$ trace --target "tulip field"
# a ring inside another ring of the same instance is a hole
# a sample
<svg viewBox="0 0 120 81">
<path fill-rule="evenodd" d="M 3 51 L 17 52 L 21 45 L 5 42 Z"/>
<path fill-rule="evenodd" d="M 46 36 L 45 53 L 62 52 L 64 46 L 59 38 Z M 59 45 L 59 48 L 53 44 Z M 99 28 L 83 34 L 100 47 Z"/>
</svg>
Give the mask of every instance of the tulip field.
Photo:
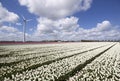
<svg viewBox="0 0 120 81">
<path fill-rule="evenodd" d="M 64 43 L 44 44 L 25 44 L 19 45 L 21 44 L 13 45 L 0 45 L 0 81 L 120 81 L 120 43 L 118 42 L 72 42 L 68 43 Z"/>
</svg>

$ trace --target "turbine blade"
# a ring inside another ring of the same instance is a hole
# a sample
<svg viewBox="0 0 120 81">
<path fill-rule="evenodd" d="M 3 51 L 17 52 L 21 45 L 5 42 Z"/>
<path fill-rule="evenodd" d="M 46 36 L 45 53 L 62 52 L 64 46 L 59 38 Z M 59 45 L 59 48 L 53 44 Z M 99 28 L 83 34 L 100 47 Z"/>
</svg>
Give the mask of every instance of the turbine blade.
<svg viewBox="0 0 120 81">
<path fill-rule="evenodd" d="M 25 20 L 27 21 L 31 21 L 33 19 L 27 19 L 29 20 Z"/>
<path fill-rule="evenodd" d="M 23 20 L 26 20 L 24 16 L 22 15 Z"/>
</svg>

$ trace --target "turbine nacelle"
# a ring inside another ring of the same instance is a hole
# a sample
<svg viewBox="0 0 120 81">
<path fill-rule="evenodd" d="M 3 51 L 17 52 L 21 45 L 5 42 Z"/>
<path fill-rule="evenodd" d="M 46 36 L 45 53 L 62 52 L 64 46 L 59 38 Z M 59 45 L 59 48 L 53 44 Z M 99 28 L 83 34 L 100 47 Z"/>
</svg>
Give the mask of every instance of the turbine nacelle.
<svg viewBox="0 0 120 81">
<path fill-rule="evenodd" d="M 26 19 L 23 15 L 22 18 L 25 23 L 26 22 L 33 20 L 31 19 Z"/>
</svg>

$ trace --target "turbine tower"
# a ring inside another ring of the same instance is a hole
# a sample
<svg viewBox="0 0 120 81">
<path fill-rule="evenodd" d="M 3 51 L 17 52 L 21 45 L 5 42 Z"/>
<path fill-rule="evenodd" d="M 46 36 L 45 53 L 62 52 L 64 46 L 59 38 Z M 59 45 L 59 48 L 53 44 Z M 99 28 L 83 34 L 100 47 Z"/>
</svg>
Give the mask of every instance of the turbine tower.
<svg viewBox="0 0 120 81">
<path fill-rule="evenodd" d="M 23 16 L 22 15 L 23 21 L 23 42 L 26 42 L 26 35 L 25 37 L 26 29 L 26 24 L 27 22 L 33 20 L 31 19 L 27 19 Z"/>
</svg>

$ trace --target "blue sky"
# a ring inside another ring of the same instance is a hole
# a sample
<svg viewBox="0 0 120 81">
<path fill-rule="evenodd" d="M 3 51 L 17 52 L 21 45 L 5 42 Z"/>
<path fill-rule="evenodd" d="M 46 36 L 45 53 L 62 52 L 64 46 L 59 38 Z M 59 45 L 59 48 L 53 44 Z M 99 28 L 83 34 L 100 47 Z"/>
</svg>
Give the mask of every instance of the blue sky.
<svg viewBox="0 0 120 81">
<path fill-rule="evenodd" d="M 115 24 L 120 25 L 119 20 L 120 22 L 120 15 L 119 17 L 120 11 L 120 7 L 119 3 L 120 5 L 120 0 L 93 0 L 93 2 L 90 9 L 86 11 L 82 12 L 79 12 L 74 15 L 80 18 L 80 22 L 79 22 L 83 27 L 90 28 L 95 26 L 96 24 L 97 23 L 102 21 L 107 20 L 111 21 L 111 23 L 117 25 Z"/>
<path fill-rule="evenodd" d="M 37 40 L 35 41 L 44 40 L 52 40 L 56 39 L 65 40 L 77 40 L 86 39 L 105 40 L 116 40 L 120 39 L 120 30 L 119 32 L 120 26 L 120 4 L 120 0 L 58 0 L 60 4 L 55 0 L 34 0 L 0 0 L 1 6 L 0 11 L 2 11 L 5 13 L 0 13 L 0 40 L 12 40 L 21 41 L 23 36 L 22 35 L 22 30 L 23 26 L 22 15 L 27 19 L 32 19 L 32 21 L 28 22 L 27 21 L 26 34 L 27 40 Z M 13 13 L 14 15 L 10 14 Z"/>
</svg>

